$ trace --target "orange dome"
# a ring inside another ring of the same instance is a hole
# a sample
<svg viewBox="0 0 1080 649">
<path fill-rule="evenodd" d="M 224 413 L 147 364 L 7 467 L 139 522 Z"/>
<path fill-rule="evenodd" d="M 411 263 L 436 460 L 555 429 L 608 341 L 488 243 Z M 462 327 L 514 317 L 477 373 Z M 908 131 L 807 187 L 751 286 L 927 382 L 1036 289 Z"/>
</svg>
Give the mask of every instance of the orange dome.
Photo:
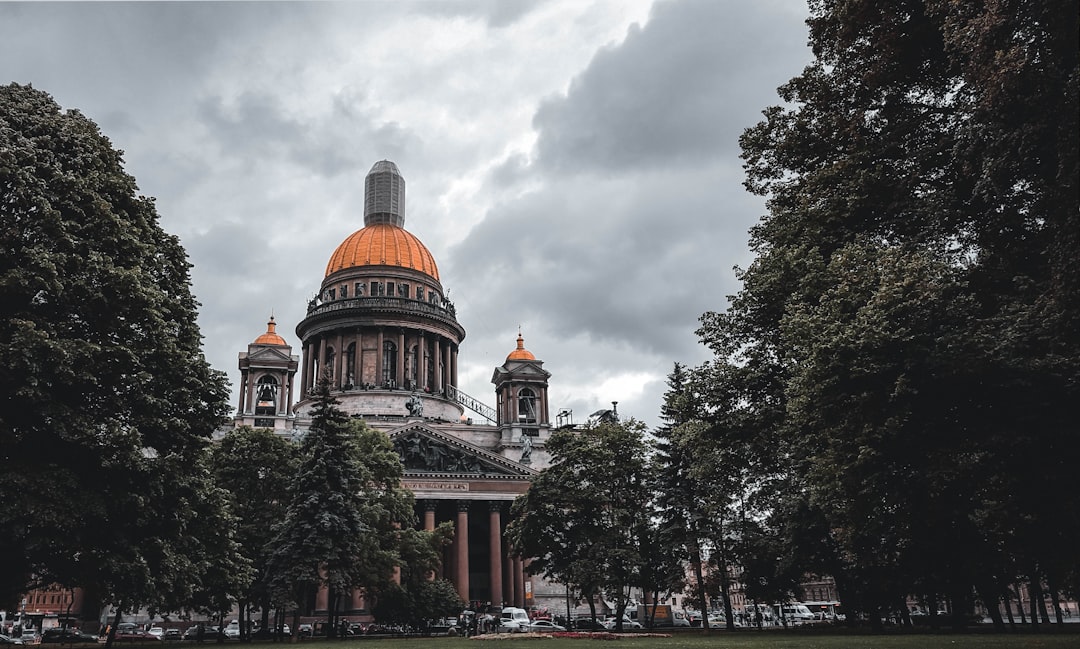
<svg viewBox="0 0 1080 649">
<path fill-rule="evenodd" d="M 432 255 L 419 239 L 401 227 L 387 223 L 376 223 L 363 228 L 354 233 L 344 240 L 333 253 L 326 268 L 326 277 L 340 270 L 361 266 L 376 265 L 397 266 L 416 270 L 439 280 L 438 270 Z"/>
<path fill-rule="evenodd" d="M 506 361 L 514 360 L 536 360 L 534 355 L 524 348 L 523 339 L 520 332 L 517 339 L 517 348 L 508 355 Z"/>
<path fill-rule="evenodd" d="M 287 346 L 286 342 L 281 336 L 276 333 L 276 326 L 273 315 L 267 323 L 267 331 L 254 340 L 254 344 Z"/>
</svg>

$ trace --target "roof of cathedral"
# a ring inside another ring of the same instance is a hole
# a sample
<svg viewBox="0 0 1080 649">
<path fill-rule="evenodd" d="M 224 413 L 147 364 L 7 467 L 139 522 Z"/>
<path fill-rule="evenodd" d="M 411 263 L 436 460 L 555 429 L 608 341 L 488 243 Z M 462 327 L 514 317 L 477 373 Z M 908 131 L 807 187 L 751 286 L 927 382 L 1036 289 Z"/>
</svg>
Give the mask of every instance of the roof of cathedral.
<svg viewBox="0 0 1080 649">
<path fill-rule="evenodd" d="M 288 346 L 286 342 L 280 335 L 276 333 L 276 324 L 273 316 L 271 316 L 267 324 L 267 331 L 256 338 L 253 344 L 272 345 Z"/>
<path fill-rule="evenodd" d="M 435 279 L 439 279 L 437 266 L 430 252 L 419 239 L 404 229 L 405 203 L 405 182 L 396 164 L 387 160 L 376 162 L 365 178 L 364 228 L 352 234 L 341 243 L 331 257 L 326 269 L 326 277 L 343 269 L 372 265 L 384 265 L 408 268 L 424 273 Z"/>
<path fill-rule="evenodd" d="M 421 272 L 438 280 L 439 274 L 434 258 L 426 247 L 418 238 L 402 228 L 389 223 L 377 223 L 358 230 L 343 241 L 332 254 L 326 269 L 326 276 L 348 268 L 373 265 L 385 265 L 409 268 Z"/>
<path fill-rule="evenodd" d="M 523 338 L 520 332 L 517 338 L 517 347 L 507 357 L 506 361 L 515 360 L 536 360 L 534 355 L 524 347 Z"/>
</svg>

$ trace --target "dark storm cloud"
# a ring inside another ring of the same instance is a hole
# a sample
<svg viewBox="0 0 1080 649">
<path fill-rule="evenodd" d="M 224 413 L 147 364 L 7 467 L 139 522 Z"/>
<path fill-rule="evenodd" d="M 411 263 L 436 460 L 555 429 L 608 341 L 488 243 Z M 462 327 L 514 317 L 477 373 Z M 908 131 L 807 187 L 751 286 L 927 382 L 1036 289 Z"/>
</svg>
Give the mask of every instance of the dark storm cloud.
<svg viewBox="0 0 1080 649">
<path fill-rule="evenodd" d="M 539 132 L 537 158 L 543 169 L 567 174 L 589 169 L 602 172 L 692 164 L 738 154 L 737 139 L 743 128 L 754 124 L 764 106 L 777 102 L 774 88 L 787 79 L 774 76 L 775 58 L 794 58 L 806 40 L 799 17 L 785 14 L 780 3 L 709 0 L 688 0 L 679 2 L 657 2 L 645 27 L 632 29 L 623 44 L 599 51 L 587 69 L 572 81 L 567 95 L 546 100 L 537 112 L 533 124 Z"/>
<path fill-rule="evenodd" d="M 244 40 L 247 34 L 292 13 L 294 7 L 288 4 L 220 3 L 116 3 L 81 2 L 75 3 L 0 3 L 0 37 L 6 51 L 20 53 L 17 76 L 9 81 L 30 82 L 43 90 L 55 92 L 62 105 L 75 105 L 86 111 L 98 105 L 128 105 L 134 109 L 154 99 L 152 90 L 162 78 L 177 86 L 187 85 L 205 74 L 230 44 Z"/>
<path fill-rule="evenodd" d="M 676 357 L 694 344 L 692 332 L 702 311 L 726 307 L 726 296 L 737 290 L 731 266 L 748 261 L 747 230 L 761 212 L 760 202 L 744 193 L 736 140 L 739 131 L 755 122 L 761 109 L 777 100 L 773 89 L 798 70 L 763 72 L 765 60 L 779 41 L 796 50 L 805 40 L 800 19 L 765 4 L 691 1 L 657 4 L 647 25 L 634 29 L 622 45 L 603 50 L 575 80 L 565 97 L 550 99 L 537 111 L 538 158 L 531 166 L 514 157 L 493 171 L 493 182 L 539 183 L 542 188 L 496 206 L 451 255 L 456 273 L 493 278 L 486 291 L 500 299 L 486 306 L 543 317 L 559 335 L 583 333 L 596 340 L 629 341 L 635 349 Z"/>
</svg>

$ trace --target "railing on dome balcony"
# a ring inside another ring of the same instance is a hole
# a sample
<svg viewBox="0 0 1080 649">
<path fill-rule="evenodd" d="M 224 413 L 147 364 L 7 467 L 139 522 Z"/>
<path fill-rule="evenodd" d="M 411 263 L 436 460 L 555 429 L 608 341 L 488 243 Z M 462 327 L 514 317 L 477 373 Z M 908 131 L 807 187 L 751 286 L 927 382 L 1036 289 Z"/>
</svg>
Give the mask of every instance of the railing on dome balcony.
<svg viewBox="0 0 1080 649">
<path fill-rule="evenodd" d="M 402 297 L 356 297 L 320 302 L 313 300 L 308 304 L 307 315 L 310 315 L 357 308 L 376 308 L 391 309 L 448 318 L 456 321 L 456 309 L 453 303 L 448 300 L 433 303 L 415 299 Z"/>
<path fill-rule="evenodd" d="M 497 423 L 497 415 L 495 409 L 483 403 L 451 385 L 446 386 L 446 394 L 451 400 L 472 411 L 477 413 L 493 423 Z"/>
</svg>

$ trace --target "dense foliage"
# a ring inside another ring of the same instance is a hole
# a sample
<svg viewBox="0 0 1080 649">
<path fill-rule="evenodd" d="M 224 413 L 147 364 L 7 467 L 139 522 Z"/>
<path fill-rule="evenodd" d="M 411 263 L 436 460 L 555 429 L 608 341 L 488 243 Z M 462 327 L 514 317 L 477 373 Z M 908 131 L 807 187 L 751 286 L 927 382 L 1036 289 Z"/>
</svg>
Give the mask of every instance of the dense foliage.
<svg viewBox="0 0 1080 649">
<path fill-rule="evenodd" d="M 271 543 L 275 531 L 285 516 L 288 499 L 288 487 L 297 471 L 299 446 L 269 429 L 255 429 L 244 426 L 230 431 L 211 448 L 211 465 L 216 483 L 228 494 L 228 506 L 236 521 L 235 537 L 253 570 L 250 585 L 242 591 L 233 593 L 239 606 L 241 632 L 246 633 L 248 626 L 245 622 L 249 606 L 261 611 L 260 629 L 270 628 L 269 612 L 274 604 L 285 604 L 274 600 L 269 564 L 272 550 Z M 223 609 L 217 607 L 213 612 L 231 609 L 231 604 Z"/>
<path fill-rule="evenodd" d="M 432 531 L 403 528 L 398 532 L 400 560 L 397 583 L 388 584 L 376 593 L 376 603 L 372 611 L 377 622 L 389 625 L 407 625 L 419 630 L 427 630 L 432 621 L 448 617 L 455 618 L 468 606 L 449 580 L 435 578 L 441 566 L 442 551 L 452 543 L 454 532 L 453 524 L 445 521 Z"/>
<path fill-rule="evenodd" d="M 228 535 L 228 512 L 206 469 L 205 443 L 226 413 L 226 380 L 204 360 L 186 256 L 179 240 L 161 229 L 153 200 L 139 195 L 134 179 L 123 170 L 122 159 L 92 121 L 75 111 L 64 112 L 47 93 L 14 84 L 0 88 L 0 354 L 0 464 L 0 489 L 6 505 L 0 509 L 0 606 L 34 586 L 52 583 L 83 589 L 120 610 L 181 608 L 223 574 L 240 574 L 235 543 Z"/>
<path fill-rule="evenodd" d="M 773 602 L 800 597 L 799 582 L 812 574 L 834 576 L 846 611 L 878 625 L 886 614 L 907 614 L 910 597 L 933 613 L 947 605 L 958 625 L 979 601 L 1002 627 L 998 606 L 1008 591 L 1023 581 L 1032 597 L 1031 623 L 1048 618 L 1042 593 L 1080 595 L 1080 496 L 1073 479 L 1080 437 L 1071 408 L 1080 398 L 1080 266 L 1078 2 L 1045 0 L 962 3 L 939 0 L 811 0 L 809 26 L 815 61 L 779 90 L 785 105 L 770 108 L 741 138 L 748 190 L 767 198 L 768 212 L 749 234 L 756 259 L 738 274 L 743 286 L 726 311 L 705 313 L 698 334 L 716 358 L 700 367 L 671 374 L 656 449 L 656 517 L 669 532 L 667 542 L 692 566 L 697 545 L 720 582 L 712 592 L 726 602 L 725 576 L 738 576 L 749 601 Z M 574 488 L 584 475 L 605 476 L 606 460 L 586 457 L 569 473 L 560 457 L 518 504 L 520 545 L 546 573 L 583 589 L 586 574 L 598 585 L 607 577 L 602 557 L 591 558 L 597 575 L 573 570 L 573 558 L 587 556 L 611 531 L 588 521 L 599 515 Z M 584 479 L 594 490 L 606 483 Z"/>
<path fill-rule="evenodd" d="M 290 600 L 295 605 L 304 606 L 321 586 L 328 589 L 330 599 L 327 627 L 332 635 L 337 627 L 338 600 L 354 590 L 380 591 L 388 587 L 399 559 L 399 528 L 414 525 L 413 496 L 401 485 L 402 465 L 387 436 L 346 415 L 330 392 L 329 380 L 320 379 L 310 427 L 301 444 L 299 469 L 291 483 L 284 518 L 271 543 L 269 570 L 278 600 Z M 291 628 L 299 627 L 296 618 Z"/>
<path fill-rule="evenodd" d="M 616 604 L 618 621 L 629 603 L 630 587 L 640 585 L 642 567 L 647 561 L 648 538 L 652 537 L 648 488 L 647 453 L 643 423 L 631 420 L 624 422 L 603 422 L 582 431 L 565 429 L 554 432 L 546 445 L 553 462 L 534 479 L 527 493 L 514 502 L 507 534 L 514 552 L 531 559 L 528 571 L 565 584 L 588 603 L 595 618 L 595 607 L 601 596 Z"/>
<path fill-rule="evenodd" d="M 1074 549 L 1080 544 L 1080 501 L 1070 482 L 1080 440 L 1070 406 L 1080 395 L 1077 159 L 1078 3 L 1049 1 L 978 3 L 908 0 L 893 3 L 812 1 L 809 33 L 817 60 L 779 90 L 788 107 L 774 107 L 741 138 L 749 190 L 767 197 L 769 212 L 750 233 L 756 261 L 740 275 L 744 287 L 726 312 L 705 314 L 699 334 L 718 356 L 708 371 L 742 375 L 746 387 L 709 404 L 718 421 L 749 414 L 763 449 L 772 448 L 788 496 L 786 508 L 762 503 L 759 513 L 807 569 L 830 571 L 845 585 L 844 603 L 874 619 L 914 595 L 932 606 L 946 597 L 956 612 L 967 612 L 977 596 L 995 613 L 999 598 L 1013 581 L 1027 581 L 1041 604 L 1041 587 L 1080 590 L 1080 574 Z"/>
</svg>

